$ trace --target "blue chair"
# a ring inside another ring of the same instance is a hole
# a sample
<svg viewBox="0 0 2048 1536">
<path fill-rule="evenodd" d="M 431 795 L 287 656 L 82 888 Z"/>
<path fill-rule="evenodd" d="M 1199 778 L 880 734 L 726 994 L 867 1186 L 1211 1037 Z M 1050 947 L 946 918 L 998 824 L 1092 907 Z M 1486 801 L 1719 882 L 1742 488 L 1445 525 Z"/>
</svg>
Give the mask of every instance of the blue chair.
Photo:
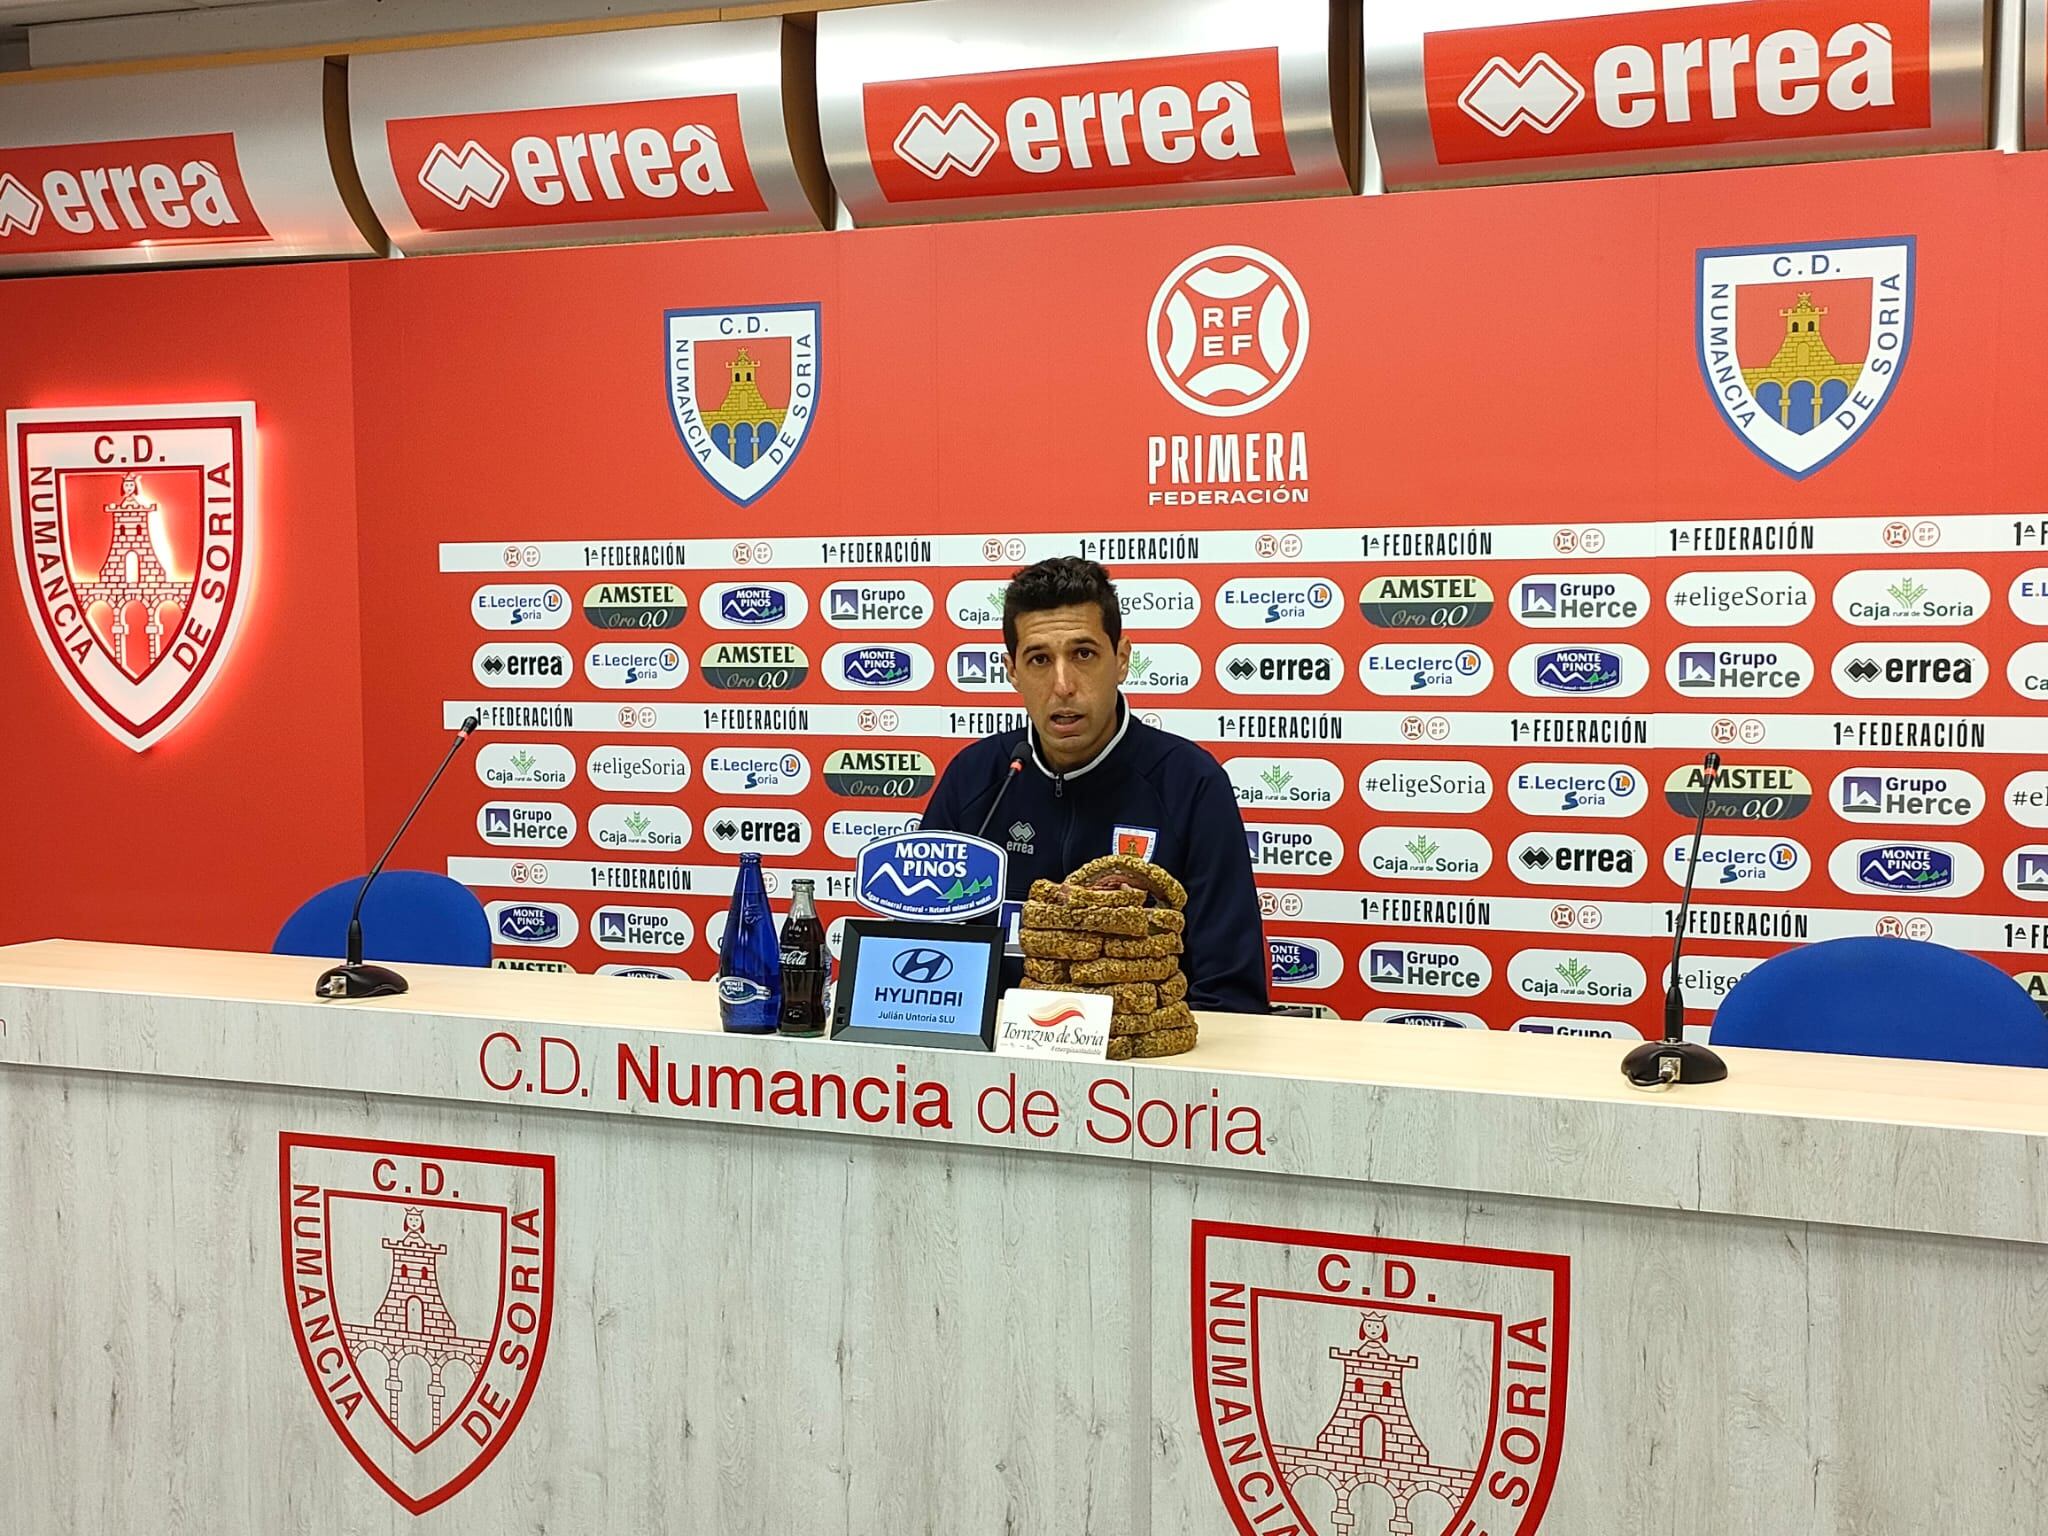
<svg viewBox="0 0 2048 1536">
<path fill-rule="evenodd" d="M 1711 1028 L 1712 1044 L 2048 1068 L 2048 1017 L 2012 978 L 1984 960 L 1938 944 L 1887 937 L 1851 937 L 1812 944 L 1774 956 L 1742 978 L 1722 1001 Z"/>
<path fill-rule="evenodd" d="M 386 869 L 372 886 L 362 914 L 365 961 L 488 967 L 493 956 L 490 928 L 484 908 L 470 889 L 447 876 L 423 871 Z M 272 946 L 273 953 L 332 959 L 344 956 L 349 915 L 362 881 L 360 877 L 331 886 L 308 899 L 285 922 Z"/>
</svg>

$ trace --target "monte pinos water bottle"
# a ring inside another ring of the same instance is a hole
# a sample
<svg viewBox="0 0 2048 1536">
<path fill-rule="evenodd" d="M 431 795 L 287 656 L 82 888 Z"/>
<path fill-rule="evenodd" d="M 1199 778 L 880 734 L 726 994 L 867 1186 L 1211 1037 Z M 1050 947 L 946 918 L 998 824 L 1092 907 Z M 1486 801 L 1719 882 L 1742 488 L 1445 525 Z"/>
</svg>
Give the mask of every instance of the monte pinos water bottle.
<svg viewBox="0 0 2048 1536">
<path fill-rule="evenodd" d="M 723 937 L 717 986 L 722 1027 L 725 1031 L 765 1035 L 777 1032 L 782 1002 L 782 975 L 779 942 L 769 905 L 759 854 L 743 853 Z"/>
</svg>

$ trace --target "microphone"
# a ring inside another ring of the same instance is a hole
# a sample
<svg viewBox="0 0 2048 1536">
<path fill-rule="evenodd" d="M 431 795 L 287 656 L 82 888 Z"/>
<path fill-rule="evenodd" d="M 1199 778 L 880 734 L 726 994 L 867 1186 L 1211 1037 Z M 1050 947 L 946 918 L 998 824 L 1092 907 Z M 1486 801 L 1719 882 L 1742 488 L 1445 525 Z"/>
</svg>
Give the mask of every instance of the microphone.
<svg viewBox="0 0 2048 1536">
<path fill-rule="evenodd" d="M 975 835 L 979 838 L 984 836 L 1011 784 L 1015 781 L 1030 753 L 1027 734 L 1019 739 L 1009 758 L 1004 776 L 992 801 Z"/>
<path fill-rule="evenodd" d="M 1707 1046 L 1683 1041 L 1684 1003 L 1680 967 L 1699 853 L 1713 788 L 1721 770 L 1720 754 L 1710 751 L 1704 755 L 1695 830 L 1688 859 L 1675 926 L 1665 1002 L 1662 1041 L 1642 1043 L 1624 1057 L 1622 1072 L 1634 1086 L 1659 1091 L 1680 1083 L 1704 1083 L 1722 1080 L 1728 1075 L 1725 1062 Z"/>
<path fill-rule="evenodd" d="M 406 980 L 393 969 L 363 963 L 363 937 L 360 916 L 368 890 L 381 871 L 460 748 L 480 726 L 480 714 L 474 711 L 466 717 L 446 755 L 388 845 L 359 888 L 350 915 L 347 932 L 345 964 L 324 972 L 316 983 L 315 996 L 324 999 L 357 999 L 401 994 L 409 990 Z"/>
</svg>

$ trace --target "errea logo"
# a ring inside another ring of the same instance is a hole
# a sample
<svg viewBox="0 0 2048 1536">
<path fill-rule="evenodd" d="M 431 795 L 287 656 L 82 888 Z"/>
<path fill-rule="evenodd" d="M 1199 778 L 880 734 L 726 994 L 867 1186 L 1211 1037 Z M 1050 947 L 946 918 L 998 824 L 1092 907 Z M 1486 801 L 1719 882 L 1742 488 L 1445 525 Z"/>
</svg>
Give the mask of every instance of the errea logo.
<svg viewBox="0 0 2048 1536">
<path fill-rule="evenodd" d="M 1052 194 L 1107 188 L 1175 187 L 1192 183 L 1289 176 L 1294 171 L 1283 125 L 1278 49 L 1266 48 L 867 83 L 861 106 L 868 154 L 882 198 L 892 203 Z"/>
<path fill-rule="evenodd" d="M 766 206 L 749 167 L 740 127 L 737 95 L 727 94 L 389 120 L 384 129 L 391 167 L 408 210 L 423 231 L 590 224 L 761 211 Z"/>
<path fill-rule="evenodd" d="M 0 255 L 120 249 L 137 246 L 270 238 L 244 184 L 232 132 L 74 144 L 0 148 Z"/>
<path fill-rule="evenodd" d="M 1437 161 L 1443 165 L 1850 135 L 1927 126 L 1929 118 L 1929 8 L 1912 0 L 1862 0 L 1840 16 L 1821 19 L 1818 6 L 1702 5 L 1429 33 L 1423 43 L 1428 112 Z"/>
</svg>

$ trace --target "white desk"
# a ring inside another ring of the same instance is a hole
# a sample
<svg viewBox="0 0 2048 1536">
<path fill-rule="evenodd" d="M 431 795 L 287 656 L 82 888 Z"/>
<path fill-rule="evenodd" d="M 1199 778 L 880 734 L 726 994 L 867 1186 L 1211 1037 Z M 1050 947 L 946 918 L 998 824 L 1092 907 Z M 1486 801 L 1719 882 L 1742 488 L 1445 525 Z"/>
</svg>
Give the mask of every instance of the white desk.
<svg viewBox="0 0 2048 1536">
<path fill-rule="evenodd" d="M 0 1529 L 20 1533 L 481 1531 L 803 1533 L 1357 1533 L 1437 1531 L 1471 1493 L 1457 1533 L 1911 1533 L 2040 1528 L 2048 1490 L 2048 1076 L 2021 1071 L 1732 1051 L 1726 1084 L 1645 1096 L 1622 1083 L 1617 1043 L 1208 1015 L 1197 1052 L 1162 1063 L 1024 1066 L 980 1055 L 723 1037 L 708 986 L 411 967 L 409 996 L 353 1006 L 310 1001 L 314 961 L 50 942 L 0 952 Z M 399 1355 L 396 1432 L 387 1422 L 389 1355 Z M 430 1440 L 437 1369 L 447 1426 Z M 1212 1460 L 1245 1512 L 1235 1525 Z"/>
</svg>

